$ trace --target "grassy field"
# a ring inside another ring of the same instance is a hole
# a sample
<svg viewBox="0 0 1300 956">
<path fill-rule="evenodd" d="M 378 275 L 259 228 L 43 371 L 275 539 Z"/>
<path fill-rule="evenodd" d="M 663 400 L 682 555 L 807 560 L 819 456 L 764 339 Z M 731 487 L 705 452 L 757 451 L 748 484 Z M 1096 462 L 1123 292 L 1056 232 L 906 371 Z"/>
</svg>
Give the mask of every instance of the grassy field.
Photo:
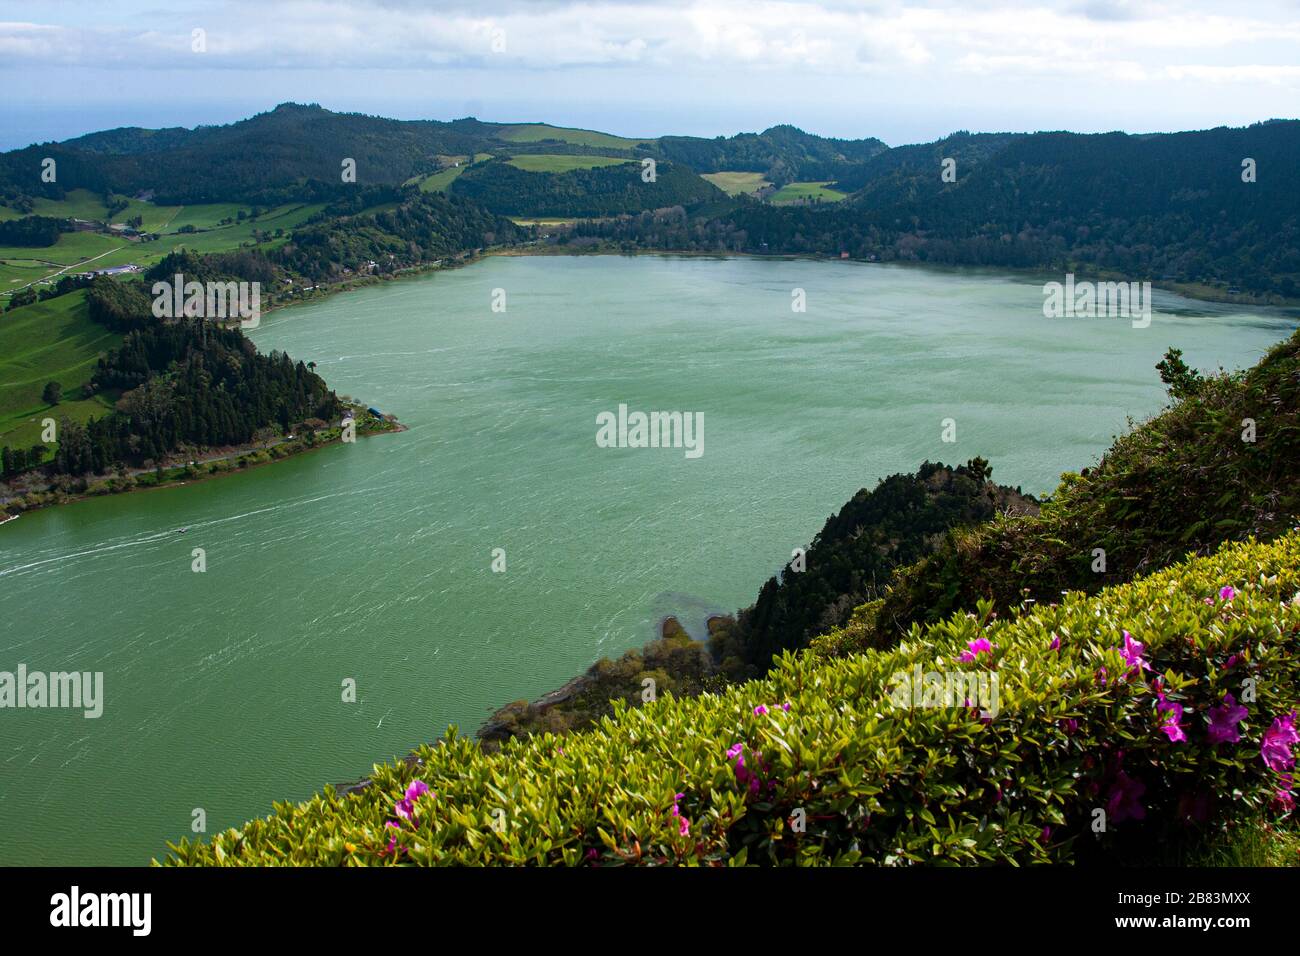
<svg viewBox="0 0 1300 956">
<path fill-rule="evenodd" d="M 167 225 L 156 241 L 134 242 L 120 237 L 90 232 L 64 233 L 54 246 L 45 248 L 0 247 L 0 296 L 63 272 L 78 272 L 131 264 L 147 268 L 171 252 L 183 248 L 203 253 L 229 251 L 254 242 L 254 231 L 271 232 L 281 228 L 286 234 L 323 208 L 323 204 L 287 204 L 268 211 L 258 218 L 221 226 L 220 219 L 236 216 L 242 207 L 236 204 L 218 204 L 177 207 L 159 207 L 133 200 L 138 209 L 120 214 L 124 218 L 138 214 L 143 216 L 146 229 L 166 219 Z M 260 248 L 271 249 L 287 240 L 283 237 L 265 242 Z M 177 229 L 188 223 L 201 231 L 180 234 Z"/>
<path fill-rule="evenodd" d="M 57 201 L 41 198 L 35 199 L 33 211 L 29 214 L 61 218 L 76 218 L 92 220 L 103 220 L 107 218 L 108 211 L 99 195 L 87 189 L 76 189 L 68 192 L 65 199 Z M 9 219 L 20 218 L 23 214 L 7 206 L 2 206 L 0 210 L 0 219 Z"/>
<path fill-rule="evenodd" d="M 799 182 L 786 185 L 774 194 L 770 200 L 775 204 L 791 204 L 808 201 L 837 202 L 845 198 L 847 194 L 827 188 L 828 182 Z"/>
<path fill-rule="evenodd" d="M 184 226 L 191 225 L 198 230 L 207 230 L 217 228 L 225 228 L 220 225 L 222 219 L 236 220 L 242 210 L 247 216 L 251 211 L 251 207 L 238 203 L 213 203 L 209 204 L 182 206 L 166 225 L 166 232 L 175 232 Z"/>
<path fill-rule="evenodd" d="M 650 140 L 630 139 L 590 130 L 556 127 L 544 124 L 522 124 L 504 128 L 500 133 L 501 138 L 509 142 L 537 142 L 547 140 L 554 140 L 575 145 L 622 149 L 633 149 Z"/>
<path fill-rule="evenodd" d="M 763 178 L 763 174 L 755 172 L 729 171 L 702 174 L 702 178 L 712 183 L 730 196 L 753 193 L 773 184 Z"/>
<path fill-rule="evenodd" d="M 25 448 L 40 441 L 41 420 L 46 417 L 59 419 L 65 416 L 80 421 L 103 415 L 110 407 L 105 399 L 80 400 L 80 386 L 89 380 L 99 354 L 117 346 L 121 337 L 102 328 L 88 317 L 84 290 L 0 314 L 0 445 Z M 58 381 L 68 399 L 52 409 L 40 400 L 43 389 L 48 381 Z"/>
<path fill-rule="evenodd" d="M 579 222 L 583 222 L 600 221 L 601 220 L 576 218 L 521 218 L 511 217 L 511 221 L 518 225 L 525 226 L 551 226 L 575 224 Z"/>
<path fill-rule="evenodd" d="M 135 245 L 124 239 L 90 232 L 63 233 L 54 246 L 41 248 L 23 247 L 0 247 L 0 294 L 11 292 L 35 281 L 67 271 L 86 271 L 77 265 L 93 259 L 93 263 L 85 268 L 99 268 L 130 263 L 129 248 Z"/>
<path fill-rule="evenodd" d="M 124 223 L 139 215 L 142 221 L 140 230 L 146 232 L 161 232 L 168 228 L 171 222 L 184 207 L 180 206 L 161 206 L 142 200 L 130 199 L 126 209 L 115 213 L 112 218 L 112 223 Z"/>
<path fill-rule="evenodd" d="M 585 169 L 629 163 L 633 160 L 608 157 L 554 154 L 527 154 L 513 157 L 509 160 L 510 164 L 520 169 L 531 172 L 541 172 L 560 173 L 578 169 Z"/>
<path fill-rule="evenodd" d="M 444 157 L 448 161 L 459 162 L 460 166 L 450 166 L 427 176 L 419 181 L 419 187 L 422 192 L 444 192 L 459 175 L 470 166 L 491 158 L 493 154 L 487 153 L 479 153 L 471 158 L 467 156 L 455 157 Z"/>
<path fill-rule="evenodd" d="M 444 192 L 451 184 L 468 166 L 463 165 L 444 169 L 425 177 L 420 183 L 419 187 L 422 192 Z"/>
</svg>

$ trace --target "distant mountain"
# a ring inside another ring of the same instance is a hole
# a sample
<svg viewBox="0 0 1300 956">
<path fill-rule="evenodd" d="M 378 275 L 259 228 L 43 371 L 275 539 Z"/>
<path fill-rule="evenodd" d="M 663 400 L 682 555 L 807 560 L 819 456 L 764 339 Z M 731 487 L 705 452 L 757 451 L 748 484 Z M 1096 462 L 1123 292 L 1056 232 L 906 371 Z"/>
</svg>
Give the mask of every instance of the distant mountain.
<svg viewBox="0 0 1300 956">
<path fill-rule="evenodd" d="M 1127 278 L 1174 281 L 1290 299 L 1300 296 L 1300 123 L 1292 120 L 1172 134 L 956 133 L 935 142 L 890 148 L 876 139 L 842 140 L 815 136 L 789 125 L 713 139 L 677 136 L 640 140 L 540 124 L 495 124 L 472 119 L 404 121 L 328 111 L 316 105 L 285 104 L 231 125 L 166 130 L 118 129 L 0 154 L 0 199 L 30 213 L 34 197 L 58 198 L 78 186 L 100 193 L 147 194 L 160 203 L 345 201 L 361 187 L 398 187 L 440 172 L 437 186 L 500 215 L 595 218 L 683 207 L 688 219 L 581 225 L 572 233 L 586 242 L 608 240 L 626 247 L 793 254 L 1115 273 Z M 848 197 L 823 194 L 804 204 L 779 208 L 744 195 L 728 199 L 699 175 L 712 172 L 756 172 L 771 184 L 831 182 Z M 659 161 L 658 179 L 650 183 L 634 175 L 645 157 Z M 629 161 L 574 169 L 571 155 Z M 57 160 L 58 183 L 40 182 L 41 161 Z M 356 185 L 341 181 L 344 159 L 356 161 Z M 530 170 L 506 160 L 526 155 L 536 157 Z M 1253 181 L 1243 180 L 1243 163 L 1255 171 Z"/>
<path fill-rule="evenodd" d="M 873 208 L 893 203 L 904 197 L 913 199 L 937 194 L 945 186 L 939 174 L 943 160 L 949 158 L 955 161 L 955 170 L 960 176 L 996 154 L 1014 140 L 1023 138 L 1025 134 L 959 132 L 931 143 L 902 146 L 880 152 L 855 165 L 836 179 L 835 188 L 845 192 L 858 192 L 859 204 Z"/>
<path fill-rule="evenodd" d="M 853 176 L 853 171 L 869 160 L 889 150 L 879 139 L 845 140 L 822 138 L 788 125 L 780 125 L 758 134 L 744 133 L 727 138 L 703 139 L 694 137 L 672 136 L 661 137 L 657 142 L 659 152 L 668 159 L 686 164 L 698 172 L 740 171 L 761 172 L 770 181 L 779 185 L 794 181 L 827 181 Z"/>
<path fill-rule="evenodd" d="M 956 134 L 936 143 L 899 147 L 874 156 L 837 180 L 838 189 L 857 188 L 841 202 L 783 207 L 752 201 L 736 202 L 692 220 L 585 224 L 573 232 L 584 240 L 696 251 L 843 256 L 851 258 L 1111 273 L 1125 279 L 1179 282 L 1289 299 L 1300 297 L 1300 160 L 1300 121 L 1272 121 L 1247 127 L 1152 135 L 1113 133 Z M 953 182 L 942 178 L 944 158 L 955 159 Z"/>
<path fill-rule="evenodd" d="M 512 165 L 503 158 L 477 165 L 456 178 L 449 189 L 453 194 L 474 200 L 494 213 L 536 217 L 596 217 L 638 212 L 642 210 L 674 206 L 690 206 L 725 198 L 720 190 L 683 165 L 660 163 L 651 182 L 643 180 L 641 164 L 635 162 L 557 173 L 527 172 Z"/>
<path fill-rule="evenodd" d="M 787 126 L 725 138 L 668 137 L 642 141 L 540 124 L 496 124 L 469 118 L 447 122 L 430 120 L 407 121 L 326 110 L 319 105 L 286 104 L 231 125 L 160 129 L 122 128 L 0 154 L 0 190 L 9 195 L 45 195 L 58 199 L 64 191 L 80 187 L 126 194 L 152 192 L 159 203 L 189 203 L 232 201 L 269 203 L 300 197 L 307 183 L 316 183 L 317 198 L 341 183 L 341 163 L 345 157 L 356 160 L 357 182 L 369 185 L 395 185 L 440 168 L 448 158 L 546 152 L 658 158 L 700 172 L 728 169 L 761 171 L 780 183 L 798 178 L 833 179 L 887 148 L 880 140 L 847 141 L 821 138 Z M 55 158 L 59 177 L 54 185 L 40 183 L 41 160 Z"/>
<path fill-rule="evenodd" d="M 313 105 L 284 104 L 271 111 L 230 125 L 153 131 L 127 128 L 92 134 L 65 143 L 31 147 L 0 156 L 0 183 L 12 190 L 50 194 L 39 182 L 40 159 L 49 156 L 58 162 L 58 190 L 80 188 L 129 194 L 149 191 L 162 203 L 197 203 L 226 201 L 279 202 L 312 181 L 330 188 L 342 185 L 342 160 L 355 159 L 358 184 L 396 184 L 437 167 L 436 155 L 473 153 L 486 141 L 478 123 L 393 120 L 356 114 L 335 113 Z"/>
</svg>

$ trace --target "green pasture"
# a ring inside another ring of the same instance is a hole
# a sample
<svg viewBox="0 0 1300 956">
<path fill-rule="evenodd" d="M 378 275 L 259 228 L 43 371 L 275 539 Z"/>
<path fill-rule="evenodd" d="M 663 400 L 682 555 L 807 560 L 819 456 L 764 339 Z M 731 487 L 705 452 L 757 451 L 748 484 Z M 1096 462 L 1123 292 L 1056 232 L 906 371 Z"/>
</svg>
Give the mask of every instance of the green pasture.
<svg viewBox="0 0 1300 956">
<path fill-rule="evenodd" d="M 25 448 L 40 441 L 41 420 L 47 417 L 59 419 L 65 416 L 80 421 L 104 415 L 111 406 L 101 396 L 82 401 L 79 388 L 90 379 L 99 355 L 117 346 L 122 338 L 90 320 L 84 290 L 0 314 L 0 445 Z M 40 399 L 44 388 L 49 381 L 57 381 L 63 388 L 65 400 L 52 409 Z"/>
<path fill-rule="evenodd" d="M 723 171 L 714 173 L 704 173 L 702 177 L 724 191 L 729 196 L 753 193 L 772 185 L 761 173 L 740 171 Z"/>
<path fill-rule="evenodd" d="M 771 197 L 771 202 L 780 205 L 819 200 L 825 202 L 837 202 L 845 198 L 847 194 L 828 188 L 828 180 L 823 182 L 799 182 L 786 185 Z"/>
<path fill-rule="evenodd" d="M 610 157 L 555 154 L 525 154 L 513 157 L 509 160 L 510 164 L 520 169 L 531 172 L 561 173 L 579 169 L 586 169 L 624 164 L 632 161 L 627 159 Z"/>
<path fill-rule="evenodd" d="M 500 138 L 508 142 L 538 142 L 548 140 L 554 140 L 574 145 L 622 149 L 633 149 L 652 140 L 629 139 L 595 131 L 551 126 L 546 124 L 520 124 L 503 128 L 499 134 Z"/>
</svg>

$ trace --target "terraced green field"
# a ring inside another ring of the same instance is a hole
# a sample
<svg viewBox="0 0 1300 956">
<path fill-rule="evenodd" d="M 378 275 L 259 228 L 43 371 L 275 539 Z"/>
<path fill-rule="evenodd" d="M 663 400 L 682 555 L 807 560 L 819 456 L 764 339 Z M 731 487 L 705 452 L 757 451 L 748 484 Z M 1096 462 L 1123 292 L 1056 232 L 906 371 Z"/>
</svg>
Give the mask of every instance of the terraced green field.
<svg viewBox="0 0 1300 956">
<path fill-rule="evenodd" d="M 459 175 L 470 166 L 491 158 L 493 154 L 487 153 L 479 153 L 471 157 L 466 156 L 456 157 L 444 157 L 445 160 L 458 161 L 459 166 L 450 166 L 424 177 L 419 182 L 419 187 L 422 192 L 444 192 Z"/>
<path fill-rule="evenodd" d="M 420 181 L 419 189 L 423 192 L 444 192 L 458 176 L 468 167 L 463 165 L 456 167 L 451 167 L 429 175 Z"/>
<path fill-rule="evenodd" d="M 633 149 L 651 140 L 629 139 L 595 131 L 551 126 L 546 124 L 520 124 L 503 129 L 499 135 L 508 142 L 536 142 L 548 140 L 554 140 L 575 145 L 622 149 Z"/>
<path fill-rule="evenodd" d="M 827 187 L 829 182 L 798 182 L 786 185 L 771 197 L 771 202 L 778 205 L 791 204 L 808 201 L 837 202 L 845 198 L 847 194 Z"/>
<path fill-rule="evenodd" d="M 99 355 L 120 343 L 120 337 L 93 322 L 88 315 L 84 290 L 0 314 L 0 446 L 28 447 L 40 441 L 41 419 L 68 417 L 78 421 L 105 414 L 111 406 L 107 398 L 79 399 L 81 385 L 88 381 Z M 41 400 L 42 391 L 48 381 L 58 381 L 68 399 L 52 409 Z"/>
<path fill-rule="evenodd" d="M 769 181 L 765 179 L 762 173 L 737 171 L 721 171 L 723 172 L 701 174 L 703 178 L 721 189 L 730 196 L 753 193 L 772 185 Z"/>
<path fill-rule="evenodd" d="M 611 157 L 556 154 L 526 154 L 510 158 L 509 163 L 517 168 L 531 172 L 561 173 L 579 169 L 585 169 L 624 164 L 633 160 Z"/>
</svg>

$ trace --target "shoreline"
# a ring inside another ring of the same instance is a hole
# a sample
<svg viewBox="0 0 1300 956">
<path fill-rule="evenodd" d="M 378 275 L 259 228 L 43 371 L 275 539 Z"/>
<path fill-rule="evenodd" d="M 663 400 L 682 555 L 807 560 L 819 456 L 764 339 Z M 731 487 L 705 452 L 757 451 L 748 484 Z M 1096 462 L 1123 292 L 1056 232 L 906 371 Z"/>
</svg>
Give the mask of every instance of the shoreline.
<svg viewBox="0 0 1300 956">
<path fill-rule="evenodd" d="M 722 252 L 649 248 L 626 250 L 611 245 L 583 249 L 549 246 L 543 248 L 510 246 L 486 249 L 476 258 L 540 256 L 653 256 L 715 260 L 744 259 L 786 261 L 804 261 L 912 268 L 954 273 L 974 273 L 1038 279 L 1065 273 L 1050 272 L 1046 267 L 998 267 L 967 264 L 926 262 L 904 260 L 869 260 L 857 258 L 845 259 L 825 254 L 805 253 L 782 253 Z M 1152 279 L 1132 279 L 1110 270 L 1093 270 L 1075 267 L 1072 274 L 1080 281 L 1127 281 L 1150 282 L 1152 288 L 1176 294 L 1191 301 L 1244 307 L 1300 310 L 1300 297 L 1290 299 L 1279 297 L 1273 301 L 1248 293 L 1229 294 L 1198 283 L 1189 283 Z"/>
<path fill-rule="evenodd" d="M 910 268 L 941 272 L 980 274 L 1039 279 L 1059 274 L 1044 267 L 1003 267 L 897 260 L 842 259 L 831 255 L 810 253 L 782 253 L 724 252 L 662 248 L 644 248 L 629 250 L 608 246 L 581 249 L 543 244 L 540 239 L 520 244 L 482 247 L 466 253 L 462 258 L 444 259 L 405 268 L 388 275 L 355 276 L 319 290 L 320 294 L 275 304 L 261 314 L 268 315 L 276 311 L 320 302 L 334 296 L 389 282 L 401 281 L 466 267 L 494 258 L 565 256 L 579 257 L 600 256 L 638 257 L 643 256 L 695 259 L 749 259 L 763 261 L 801 261 Z M 1273 301 L 1251 294 L 1232 294 L 1218 291 L 1199 283 L 1185 283 L 1160 280 L 1133 280 L 1110 270 L 1090 270 L 1076 267 L 1073 273 L 1080 281 L 1150 281 L 1152 288 L 1176 294 L 1191 301 L 1243 307 L 1300 310 L 1300 297 Z"/>
<path fill-rule="evenodd" d="M 162 471 L 174 473 L 166 480 L 140 484 L 138 477 L 156 475 L 158 468 L 129 469 L 120 474 L 83 476 L 72 480 L 84 483 L 87 487 L 79 491 L 68 491 L 47 486 L 44 490 L 33 489 L 0 501 L 0 526 L 24 514 L 96 498 L 113 497 L 196 484 L 271 465 L 342 443 L 342 428 L 330 428 L 327 436 L 309 444 L 302 438 L 284 438 L 270 445 L 255 444 L 236 446 L 232 450 L 216 449 L 220 453 L 194 458 L 184 456 L 161 466 Z M 357 429 L 357 437 L 371 437 L 408 431 L 407 426 L 393 419 L 386 428 Z M 51 496 L 51 500 L 27 504 L 12 511 L 13 502 L 30 496 Z M 209 467 L 223 462 L 232 463 L 223 468 Z M 277 454 L 274 449 L 290 449 Z M 192 474 L 184 474 L 187 469 L 193 469 Z"/>
</svg>

